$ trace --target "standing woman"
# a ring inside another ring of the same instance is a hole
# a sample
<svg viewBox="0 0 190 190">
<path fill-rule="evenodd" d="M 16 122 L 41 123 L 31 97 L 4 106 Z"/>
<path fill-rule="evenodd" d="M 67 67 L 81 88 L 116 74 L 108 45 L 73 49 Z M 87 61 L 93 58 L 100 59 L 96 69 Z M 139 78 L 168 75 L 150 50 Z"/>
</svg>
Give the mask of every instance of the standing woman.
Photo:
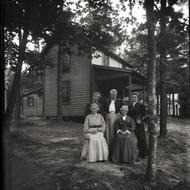
<svg viewBox="0 0 190 190">
<path fill-rule="evenodd" d="M 145 127 L 143 119 L 145 118 L 145 106 L 138 101 L 138 95 L 137 93 L 133 93 L 131 97 L 131 104 L 129 106 L 129 110 L 128 115 L 134 119 L 136 126 L 135 132 L 137 139 L 137 145 L 139 150 L 139 154 L 140 158 L 145 158 L 147 155 L 147 146 L 145 132 Z"/>
<path fill-rule="evenodd" d="M 86 105 L 85 110 L 85 117 L 89 114 L 91 113 L 90 105 L 93 103 L 94 103 L 98 104 L 99 108 L 98 113 L 99 113 L 103 115 L 103 103 L 101 101 L 101 96 L 100 92 L 96 91 L 93 93 L 92 100 L 92 101 Z"/>
<path fill-rule="evenodd" d="M 94 103 L 90 105 L 91 110 L 91 114 L 90 114 L 86 116 L 83 130 L 85 139 L 84 142 L 81 155 L 81 159 L 86 159 L 87 162 L 106 161 L 108 157 L 108 149 L 106 141 L 104 137 L 105 125 L 104 119 L 102 115 L 97 113 L 99 106 L 95 103 Z"/>
<path fill-rule="evenodd" d="M 119 112 L 122 105 L 122 101 L 117 99 L 117 91 L 116 89 L 112 89 L 111 91 L 110 89 L 110 98 L 109 100 L 105 102 L 104 108 L 105 116 L 106 127 L 105 132 L 105 138 L 108 145 L 109 151 L 109 158 L 111 161 L 112 157 L 113 150 L 114 132 L 114 124 L 116 120 L 119 116 L 120 115 Z"/>
</svg>

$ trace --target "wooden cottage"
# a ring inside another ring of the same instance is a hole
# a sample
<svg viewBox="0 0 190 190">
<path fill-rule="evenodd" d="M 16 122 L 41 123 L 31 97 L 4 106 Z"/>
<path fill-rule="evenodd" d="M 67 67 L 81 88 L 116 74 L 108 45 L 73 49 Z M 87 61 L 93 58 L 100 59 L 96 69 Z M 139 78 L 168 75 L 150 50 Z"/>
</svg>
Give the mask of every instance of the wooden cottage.
<svg viewBox="0 0 190 190">
<path fill-rule="evenodd" d="M 85 106 L 91 99 L 93 91 L 97 90 L 101 92 L 104 99 L 108 98 L 110 89 L 115 88 L 118 92 L 118 97 L 122 99 L 126 97 L 130 97 L 130 92 L 135 91 L 143 92 L 144 88 L 145 78 L 137 72 L 135 71 L 136 69 L 118 56 L 114 53 L 105 49 L 101 49 L 100 51 L 94 53 L 94 54 L 91 59 L 88 55 L 78 56 L 77 53 L 77 48 L 75 45 L 72 50 L 76 54 L 69 55 L 65 53 L 60 53 L 59 49 L 59 45 L 56 43 L 52 43 L 45 47 L 42 53 L 45 57 L 44 72 L 44 115 L 46 118 L 51 117 L 57 117 L 57 77 L 58 69 L 57 71 L 58 60 L 62 66 L 62 117 L 82 117 L 84 114 Z M 94 55 L 98 55 L 98 57 Z"/>
<path fill-rule="evenodd" d="M 22 117 L 41 117 L 43 114 L 43 89 L 41 88 L 39 88 L 32 91 L 26 92 L 22 95 Z"/>
</svg>

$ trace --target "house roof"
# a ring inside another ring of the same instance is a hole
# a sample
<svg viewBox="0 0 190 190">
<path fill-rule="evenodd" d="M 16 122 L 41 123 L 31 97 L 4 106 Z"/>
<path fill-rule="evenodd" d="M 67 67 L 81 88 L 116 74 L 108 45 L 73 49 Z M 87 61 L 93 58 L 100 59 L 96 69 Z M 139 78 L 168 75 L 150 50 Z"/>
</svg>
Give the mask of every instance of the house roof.
<svg viewBox="0 0 190 190">
<path fill-rule="evenodd" d="M 111 51 L 103 47 L 98 47 L 98 49 L 107 55 L 108 55 L 119 62 L 123 64 L 129 68 L 134 69 L 135 69 L 137 68 L 127 62 L 118 55 Z"/>
<path fill-rule="evenodd" d="M 43 88 L 39 88 L 28 92 L 23 93 L 22 97 L 23 97 L 33 94 L 43 94 Z"/>
<path fill-rule="evenodd" d="M 132 70 L 130 69 L 126 69 L 114 67 L 99 65 L 93 64 L 93 67 L 96 68 L 108 70 L 112 70 L 113 72 L 113 70 L 121 72 L 130 73 L 132 73 Z"/>
</svg>

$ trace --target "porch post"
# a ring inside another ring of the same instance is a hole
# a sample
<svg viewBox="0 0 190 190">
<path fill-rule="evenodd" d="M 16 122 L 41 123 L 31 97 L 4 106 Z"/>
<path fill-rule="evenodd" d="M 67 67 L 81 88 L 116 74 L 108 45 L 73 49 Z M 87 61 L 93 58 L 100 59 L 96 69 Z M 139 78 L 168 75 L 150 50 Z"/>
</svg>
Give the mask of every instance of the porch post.
<svg viewBox="0 0 190 190">
<path fill-rule="evenodd" d="M 132 77 L 130 73 L 129 78 L 129 87 L 128 85 L 129 93 L 129 104 L 131 101 L 131 96 L 132 82 Z"/>
<path fill-rule="evenodd" d="M 94 80 L 94 74 L 93 67 L 91 61 L 90 62 L 90 86 L 89 99 L 91 103 L 92 99 L 92 95 L 95 87 L 94 88 L 94 84 L 95 82 L 94 83 L 95 78 Z"/>
</svg>

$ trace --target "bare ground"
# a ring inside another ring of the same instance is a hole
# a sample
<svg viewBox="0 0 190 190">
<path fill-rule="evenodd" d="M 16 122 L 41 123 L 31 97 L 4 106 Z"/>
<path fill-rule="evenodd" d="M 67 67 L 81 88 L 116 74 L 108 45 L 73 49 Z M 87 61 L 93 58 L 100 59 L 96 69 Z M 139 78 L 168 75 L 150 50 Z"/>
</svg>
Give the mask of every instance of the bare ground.
<svg viewBox="0 0 190 190">
<path fill-rule="evenodd" d="M 22 120 L 18 123 L 13 123 L 11 134 L 5 146 L 6 184 L 6 190 L 108 190 L 163 190 L 190 190 L 190 120 L 183 120 L 174 118 L 168 120 L 168 138 L 164 140 L 158 139 L 157 166 L 157 181 L 150 184 L 146 183 L 144 176 L 146 172 L 147 159 L 142 160 L 135 166 L 130 166 L 123 164 L 115 164 L 108 162 L 87 163 L 79 160 L 83 141 L 82 136 L 82 124 L 73 123 L 73 122 L 33 120 L 32 119 Z M 148 132 L 147 139 L 148 141 Z"/>
</svg>

